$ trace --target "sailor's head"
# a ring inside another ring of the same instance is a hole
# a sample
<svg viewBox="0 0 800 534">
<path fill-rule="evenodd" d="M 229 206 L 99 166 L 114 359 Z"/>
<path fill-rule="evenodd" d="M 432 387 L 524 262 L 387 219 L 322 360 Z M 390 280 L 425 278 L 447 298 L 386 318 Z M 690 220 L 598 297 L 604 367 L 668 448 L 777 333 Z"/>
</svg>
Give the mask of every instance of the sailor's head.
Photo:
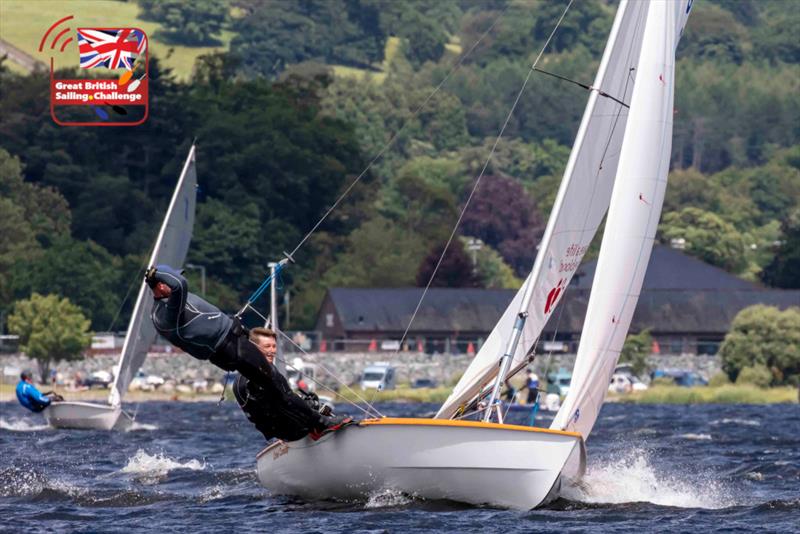
<svg viewBox="0 0 800 534">
<path fill-rule="evenodd" d="M 21 380 L 30 383 L 32 383 L 32 372 L 26 370 L 22 372 L 20 376 Z"/>
<path fill-rule="evenodd" d="M 256 344 L 269 363 L 274 364 L 275 357 L 277 352 L 277 335 L 273 330 L 261 327 L 250 329 L 249 337 L 252 342 Z"/>
</svg>

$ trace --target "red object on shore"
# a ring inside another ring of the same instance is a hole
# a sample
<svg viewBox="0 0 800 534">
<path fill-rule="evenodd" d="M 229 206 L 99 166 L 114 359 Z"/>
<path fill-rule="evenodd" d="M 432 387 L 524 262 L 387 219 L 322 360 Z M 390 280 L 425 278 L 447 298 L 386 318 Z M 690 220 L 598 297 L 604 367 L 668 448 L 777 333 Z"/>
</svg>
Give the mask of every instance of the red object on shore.
<svg viewBox="0 0 800 534">
<path fill-rule="evenodd" d="M 324 339 L 323 338 L 320 342 L 320 347 L 319 351 L 322 353 L 327 352 L 327 341 Z"/>
<path fill-rule="evenodd" d="M 369 345 L 368 350 L 368 351 L 373 352 L 377 351 L 378 346 L 377 345 L 377 340 L 373 338 Z"/>
<path fill-rule="evenodd" d="M 475 356 L 475 350 L 474 346 L 472 342 L 469 342 L 467 348 L 467 354 Z"/>
</svg>

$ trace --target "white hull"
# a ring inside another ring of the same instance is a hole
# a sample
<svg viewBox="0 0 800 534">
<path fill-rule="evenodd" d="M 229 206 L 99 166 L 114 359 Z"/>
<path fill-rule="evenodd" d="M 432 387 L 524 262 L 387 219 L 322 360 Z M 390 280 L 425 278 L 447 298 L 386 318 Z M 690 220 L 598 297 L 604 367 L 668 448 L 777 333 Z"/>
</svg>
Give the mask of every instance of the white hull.
<svg viewBox="0 0 800 534">
<path fill-rule="evenodd" d="M 583 443 L 580 434 L 528 427 L 464 421 L 385 418 L 365 421 L 325 436 L 315 442 L 308 438 L 290 443 L 279 442 L 264 449 L 257 457 L 257 471 L 260 484 L 277 494 L 290 494 L 308 498 L 363 499 L 383 490 L 392 490 L 427 499 L 446 499 L 477 505 L 486 505 L 525 510 L 537 507 L 557 495 L 560 472 L 571 456 L 583 465 Z"/>
<path fill-rule="evenodd" d="M 80 402 L 54 402 L 42 413 L 50 426 L 57 428 L 64 428 L 98 430 L 124 430 L 132 425 L 132 418 L 118 406 Z"/>
</svg>

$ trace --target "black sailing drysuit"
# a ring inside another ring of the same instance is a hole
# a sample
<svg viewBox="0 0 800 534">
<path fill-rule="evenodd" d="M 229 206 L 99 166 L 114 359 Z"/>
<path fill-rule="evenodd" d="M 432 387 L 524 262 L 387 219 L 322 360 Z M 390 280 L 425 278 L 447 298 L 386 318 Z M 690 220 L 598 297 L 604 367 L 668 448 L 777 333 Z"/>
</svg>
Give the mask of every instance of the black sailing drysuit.
<svg viewBox="0 0 800 534">
<path fill-rule="evenodd" d="M 332 419 L 315 411 L 304 401 L 292 392 L 286 380 L 249 339 L 247 331 L 237 319 L 229 317 L 214 306 L 188 291 L 187 281 L 177 270 L 165 265 L 159 265 L 154 272 L 149 273 L 147 281 L 152 287 L 158 282 L 164 282 L 172 291 L 169 297 L 155 301 L 151 317 L 157 331 L 173 344 L 197 359 L 209 361 L 226 371 L 237 371 L 251 384 L 250 388 L 260 401 L 248 404 L 239 402 L 248 417 L 264 435 L 264 425 L 257 421 L 266 420 L 277 422 L 270 426 L 270 436 L 288 441 L 300 439 L 313 430 L 321 431 L 333 423 Z"/>
</svg>

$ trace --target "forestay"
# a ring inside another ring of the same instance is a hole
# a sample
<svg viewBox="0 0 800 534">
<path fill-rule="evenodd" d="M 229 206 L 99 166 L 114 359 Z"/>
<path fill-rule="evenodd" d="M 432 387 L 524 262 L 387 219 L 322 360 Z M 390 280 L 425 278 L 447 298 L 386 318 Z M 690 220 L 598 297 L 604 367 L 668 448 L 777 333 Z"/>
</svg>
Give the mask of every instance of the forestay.
<svg viewBox="0 0 800 534">
<path fill-rule="evenodd" d="M 649 5 L 641 56 L 636 70 L 637 79 L 630 105 L 630 111 L 607 221 L 569 392 L 551 427 L 580 432 L 585 439 L 590 433 L 603 402 L 639 297 L 662 207 L 670 161 L 673 111 L 675 51 L 691 7 L 691 1 L 653 0 Z"/>
<path fill-rule="evenodd" d="M 195 215 L 197 181 L 195 163 L 195 147 L 192 146 L 185 162 L 151 255 L 148 265 L 167 264 L 178 268 L 184 265 L 192 235 Z M 156 339 L 156 332 L 153 324 L 149 317 L 153 303 L 152 293 L 144 282 L 142 282 L 128 328 L 117 370 L 115 380 L 109 398 L 109 403 L 113 406 L 119 405 L 133 378 L 145 360 L 149 348 Z"/>
<path fill-rule="evenodd" d="M 616 100 L 598 95 L 598 89 L 620 101 L 628 102 L 632 93 L 646 16 L 649 3 L 623 0 L 620 5 L 599 68 L 548 224 L 532 271 L 436 416 L 440 418 L 451 418 L 497 376 L 499 363 L 521 305 L 527 284 L 533 284 L 533 295 L 527 310 L 528 317 L 511 366 L 512 373 L 525 365 L 527 356 L 559 301 L 593 238 L 608 208 L 627 119 L 627 109 Z"/>
</svg>

